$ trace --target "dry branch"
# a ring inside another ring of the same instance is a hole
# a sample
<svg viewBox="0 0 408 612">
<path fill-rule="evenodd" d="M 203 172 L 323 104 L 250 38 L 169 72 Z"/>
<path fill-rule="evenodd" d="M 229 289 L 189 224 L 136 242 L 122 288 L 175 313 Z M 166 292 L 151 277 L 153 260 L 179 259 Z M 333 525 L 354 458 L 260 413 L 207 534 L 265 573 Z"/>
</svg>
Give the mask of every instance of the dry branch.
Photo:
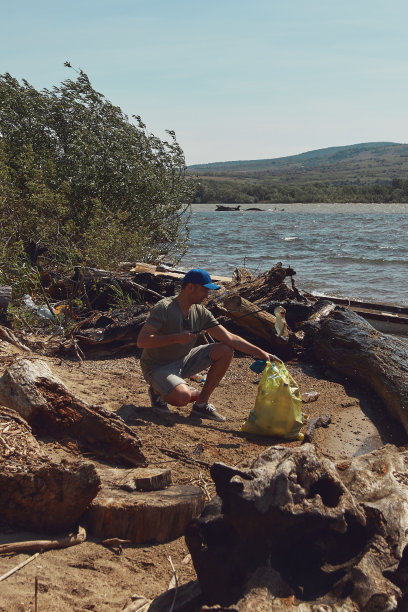
<svg viewBox="0 0 408 612">
<path fill-rule="evenodd" d="M 24 551 L 31 551 L 29 552 L 37 551 L 42 552 L 46 550 L 65 548 L 83 543 L 86 539 L 86 532 L 84 528 L 80 526 L 76 535 L 70 535 L 64 538 L 51 540 L 37 540 L 11 543 L 0 545 L 0 554 L 17 553 Z"/>
</svg>

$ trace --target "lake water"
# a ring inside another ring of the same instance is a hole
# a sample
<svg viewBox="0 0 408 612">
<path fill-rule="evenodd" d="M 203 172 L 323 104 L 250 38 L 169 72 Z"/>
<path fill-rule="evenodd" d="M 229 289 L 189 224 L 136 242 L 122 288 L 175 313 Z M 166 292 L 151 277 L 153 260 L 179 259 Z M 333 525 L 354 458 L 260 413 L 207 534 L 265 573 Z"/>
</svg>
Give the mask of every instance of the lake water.
<svg viewBox="0 0 408 612">
<path fill-rule="evenodd" d="M 192 205 L 191 228 L 189 250 L 180 263 L 183 268 L 202 267 L 214 274 L 230 276 L 236 267 L 244 266 L 255 274 L 271 269 L 279 260 L 286 267 L 291 266 L 296 270 L 295 282 L 299 288 L 315 293 L 361 299 L 408 306 L 408 204 L 243 204 L 239 212 L 216 212 L 214 204 Z M 263 211 L 248 211 L 255 206 Z"/>
</svg>

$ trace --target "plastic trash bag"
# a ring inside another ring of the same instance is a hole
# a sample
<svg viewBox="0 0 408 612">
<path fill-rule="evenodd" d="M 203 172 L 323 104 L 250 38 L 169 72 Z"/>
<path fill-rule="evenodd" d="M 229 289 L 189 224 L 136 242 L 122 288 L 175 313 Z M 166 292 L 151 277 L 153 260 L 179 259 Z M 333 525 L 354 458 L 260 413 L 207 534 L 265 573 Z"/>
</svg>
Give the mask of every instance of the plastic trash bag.
<svg viewBox="0 0 408 612">
<path fill-rule="evenodd" d="M 302 413 L 302 402 L 299 389 L 283 362 L 273 363 L 267 361 L 260 380 L 254 409 L 250 413 L 246 421 L 240 429 L 245 432 L 254 434 L 276 436 L 288 439 L 303 440 L 303 434 L 299 432 L 303 424 Z"/>
</svg>

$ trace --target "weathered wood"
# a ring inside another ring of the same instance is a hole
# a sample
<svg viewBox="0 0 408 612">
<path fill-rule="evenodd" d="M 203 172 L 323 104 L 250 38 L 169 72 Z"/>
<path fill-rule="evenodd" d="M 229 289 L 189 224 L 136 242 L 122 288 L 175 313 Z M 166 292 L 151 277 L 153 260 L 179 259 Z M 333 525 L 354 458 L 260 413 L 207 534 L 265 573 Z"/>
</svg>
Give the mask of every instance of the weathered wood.
<svg viewBox="0 0 408 612">
<path fill-rule="evenodd" d="M 227 289 L 236 293 L 255 304 L 262 303 L 273 300 L 280 302 L 291 300 L 304 300 L 294 285 L 293 277 L 296 272 L 291 268 L 284 268 L 280 261 L 269 270 L 255 277 L 247 276 L 241 268 L 240 274 L 234 275 L 231 283 L 227 285 Z M 289 278 L 291 279 L 291 289 L 284 280 Z"/>
<path fill-rule="evenodd" d="M 137 315 L 131 316 L 126 320 L 116 320 L 104 327 L 98 325 L 98 319 L 95 323 L 95 326 L 88 329 L 80 329 L 75 333 L 74 338 L 81 350 L 87 353 L 94 351 L 106 350 L 113 352 L 118 349 L 124 350 L 128 348 L 135 348 L 137 344 L 137 338 L 142 327 L 146 320 L 149 311 L 147 307 L 140 307 Z M 64 345 L 65 349 L 71 347 L 68 340 Z"/>
<path fill-rule="evenodd" d="M 43 448 L 32 435 L 30 427 L 17 414 L 15 419 L 11 410 L 0 407 L 0 517 L 11 527 L 37 531 L 56 532 L 71 528 L 97 493 L 100 484 L 100 480 L 92 463 L 83 461 L 65 461 L 62 465 L 48 459 Z"/>
<path fill-rule="evenodd" d="M 404 429 L 408 434 L 408 348 L 406 343 L 394 337 L 387 336 L 377 331 L 361 317 L 350 310 L 332 306 L 327 309 L 324 316 L 305 326 L 309 343 L 317 360 L 329 367 L 365 386 L 369 387 L 381 397 L 386 407 L 393 417 L 402 423 Z"/>
<path fill-rule="evenodd" d="M 120 461 L 137 466 L 146 465 L 146 460 L 141 450 L 141 440 L 124 422 L 118 415 L 101 407 L 88 405 L 70 393 L 61 380 L 52 373 L 46 362 L 39 360 L 34 362 L 27 359 L 21 359 L 13 364 L 4 374 L 0 380 L 0 402 L 20 413 L 30 424 L 36 432 L 53 436 L 58 439 L 69 436 L 76 439 L 86 448 L 113 461 Z"/>
<path fill-rule="evenodd" d="M 161 490 L 166 488 L 172 484 L 171 470 L 167 469 L 153 468 L 120 469 L 116 468 L 98 468 L 97 470 L 100 477 L 105 486 L 109 486 L 115 489 L 121 489 L 132 492 L 137 491 L 146 491 Z"/>
<path fill-rule="evenodd" d="M 228 314 L 235 324 L 266 342 L 271 351 L 278 350 L 287 357 L 293 352 L 293 335 L 286 326 L 277 321 L 277 317 L 264 311 L 239 295 L 233 294 L 223 299 L 223 306 L 228 310 Z M 207 332 L 211 334 L 211 328 Z"/>
<path fill-rule="evenodd" d="M 0 315 L 4 314 L 7 311 L 9 303 L 11 299 L 12 293 L 12 287 L 10 286 L 0 286 Z"/>
<path fill-rule="evenodd" d="M 4 326 L 0 326 L 0 340 L 7 342 L 26 352 L 30 352 L 30 348 L 21 342 L 13 332 Z"/>
<path fill-rule="evenodd" d="M 67 537 L 50 540 L 37 540 L 14 542 L 0 545 L 0 554 L 27 552 L 41 551 L 65 548 L 83 543 L 86 539 L 86 531 L 83 526 L 79 526 L 77 534 L 67 536 Z"/>
<path fill-rule="evenodd" d="M 198 581 L 195 580 L 179 586 L 176 599 L 172 608 L 175 593 L 175 589 L 170 589 L 157 597 L 152 601 L 149 608 L 149 612 L 169 612 L 170 609 L 174 612 L 191 612 L 197 610 L 206 610 L 200 606 L 204 603 L 201 589 Z M 127 607 L 124 612 L 128 611 Z M 131 612 L 131 608 L 129 608 L 129 612 Z"/>
<path fill-rule="evenodd" d="M 188 522 L 200 514 L 205 504 L 205 497 L 203 492 L 200 488 L 192 486 L 170 486 L 160 491 L 138 492 L 127 492 L 107 481 L 102 483 L 102 488 L 100 492 L 91 503 L 85 515 L 89 531 L 96 537 L 105 538 L 118 538 L 129 539 L 133 542 L 138 544 L 151 541 L 158 542 L 164 542 L 182 536 Z"/>
<path fill-rule="evenodd" d="M 408 577 L 406 571 L 406 549 L 408 542 L 408 453 L 390 445 L 369 454 L 351 459 L 349 463 L 340 467 L 320 455 L 311 444 L 294 448 L 272 447 L 263 452 L 250 468 L 243 470 L 215 463 L 211 470 L 218 496 L 208 503 L 200 518 L 190 523 L 186 531 L 186 539 L 203 593 L 205 602 L 248 611 L 254 609 L 285 610 L 289 597 L 295 611 L 311 612 L 320 608 L 345 611 L 406 609 L 403 604 L 408 590 Z M 256 593 L 266 585 L 269 593 L 265 609 L 256 604 Z"/>
</svg>

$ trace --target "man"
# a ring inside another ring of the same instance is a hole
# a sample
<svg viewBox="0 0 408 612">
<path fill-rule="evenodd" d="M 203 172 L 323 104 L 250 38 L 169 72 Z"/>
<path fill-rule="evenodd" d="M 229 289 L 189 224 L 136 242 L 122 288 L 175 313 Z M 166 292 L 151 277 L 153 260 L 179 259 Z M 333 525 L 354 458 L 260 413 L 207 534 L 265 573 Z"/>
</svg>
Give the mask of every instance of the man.
<svg viewBox="0 0 408 612">
<path fill-rule="evenodd" d="M 221 326 L 209 311 L 201 304 L 207 297 L 210 290 L 217 290 L 221 287 L 213 283 L 208 272 L 201 269 L 191 269 L 184 277 L 180 293 L 176 296 L 162 299 L 155 305 L 140 332 L 137 342 L 138 347 L 144 349 L 141 358 L 141 366 L 144 377 L 149 384 L 149 395 L 152 407 L 163 413 L 170 413 L 167 403 L 176 406 L 184 406 L 193 401 L 191 414 L 218 421 L 226 421 L 225 417 L 219 414 L 209 400 L 212 393 L 223 377 L 230 364 L 235 349 L 259 359 L 271 360 L 275 357 Z M 199 390 L 190 387 L 184 379 L 207 368 L 209 368 L 204 386 Z M 206 330 L 218 343 L 194 347 L 198 332 Z"/>
</svg>

